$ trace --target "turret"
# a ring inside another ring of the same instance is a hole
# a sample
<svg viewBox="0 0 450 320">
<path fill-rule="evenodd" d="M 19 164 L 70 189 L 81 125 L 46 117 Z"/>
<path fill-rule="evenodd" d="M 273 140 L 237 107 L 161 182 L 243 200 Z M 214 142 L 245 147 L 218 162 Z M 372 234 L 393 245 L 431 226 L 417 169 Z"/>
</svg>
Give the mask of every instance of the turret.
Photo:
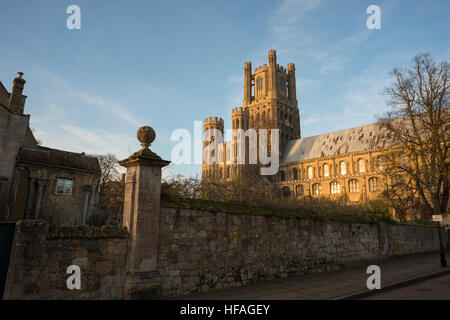
<svg viewBox="0 0 450 320">
<path fill-rule="evenodd" d="M 249 112 L 247 108 L 239 107 L 241 108 L 234 108 L 232 111 L 232 129 L 234 130 L 239 129 L 243 129 L 244 131 L 248 130 L 249 126 Z"/>
<path fill-rule="evenodd" d="M 252 67 L 251 62 L 245 62 L 244 65 L 244 102 L 243 100 L 244 107 L 246 107 L 251 103 L 252 93 Z"/>
<path fill-rule="evenodd" d="M 202 174 L 203 178 L 214 176 L 215 172 L 214 163 L 215 162 L 214 157 L 216 157 L 216 151 L 207 150 L 207 148 L 214 140 L 220 143 L 223 142 L 224 125 L 224 121 L 222 118 L 214 117 L 207 117 L 204 121 L 203 153 Z M 221 141 L 216 140 L 218 132 L 213 132 L 213 130 L 219 131 L 222 136 L 220 139 Z M 217 162 L 221 159 L 216 159 Z"/>
<path fill-rule="evenodd" d="M 223 142 L 224 128 L 224 121 L 222 118 L 214 117 L 206 117 L 204 121 L 204 137 L 203 148 L 205 148 L 211 141 L 209 140 L 214 140 L 213 131 L 214 129 L 219 131 L 222 135 L 222 140 Z"/>
<path fill-rule="evenodd" d="M 216 129 L 223 133 L 224 131 L 224 121 L 222 118 L 214 117 L 206 117 L 204 121 L 204 131 L 206 131 L 208 129 Z"/>
<path fill-rule="evenodd" d="M 274 49 L 270 49 L 272 50 L 269 50 L 268 54 L 269 62 L 269 66 L 276 66 L 276 50 Z"/>
<path fill-rule="evenodd" d="M 276 93 L 277 88 L 276 81 L 276 71 L 277 67 L 276 60 L 276 52 L 274 49 L 270 49 L 268 53 L 269 68 L 268 77 L 268 87 L 269 97 L 274 98 L 276 98 L 277 94 Z"/>
<path fill-rule="evenodd" d="M 296 89 L 295 67 L 294 63 L 290 63 L 287 65 L 288 85 L 288 97 L 290 101 L 293 106 L 297 106 Z"/>
<path fill-rule="evenodd" d="M 23 114 L 25 104 L 26 96 L 23 96 L 22 94 L 26 81 L 22 78 L 23 74 L 22 72 L 18 72 L 17 76 L 14 80 L 9 102 L 9 108 L 11 112 L 16 113 Z"/>
</svg>

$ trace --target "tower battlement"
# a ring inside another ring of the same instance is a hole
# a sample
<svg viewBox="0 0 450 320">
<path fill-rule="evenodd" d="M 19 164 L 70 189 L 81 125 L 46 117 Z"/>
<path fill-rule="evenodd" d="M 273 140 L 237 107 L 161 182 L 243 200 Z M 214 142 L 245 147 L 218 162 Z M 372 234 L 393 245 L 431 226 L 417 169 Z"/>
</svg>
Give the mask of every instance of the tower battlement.
<svg viewBox="0 0 450 320">
<path fill-rule="evenodd" d="M 204 130 L 211 129 L 215 129 L 219 130 L 223 132 L 224 128 L 224 121 L 222 118 L 214 117 L 206 117 L 204 121 Z"/>
<path fill-rule="evenodd" d="M 241 107 L 237 107 L 233 109 L 232 110 L 232 114 L 233 116 L 244 115 L 249 116 L 249 113 L 248 108 Z"/>
<path fill-rule="evenodd" d="M 261 66 L 257 66 L 254 71 L 254 73 L 257 73 L 261 71 L 267 70 L 268 68 L 267 64 L 265 64 Z"/>
</svg>

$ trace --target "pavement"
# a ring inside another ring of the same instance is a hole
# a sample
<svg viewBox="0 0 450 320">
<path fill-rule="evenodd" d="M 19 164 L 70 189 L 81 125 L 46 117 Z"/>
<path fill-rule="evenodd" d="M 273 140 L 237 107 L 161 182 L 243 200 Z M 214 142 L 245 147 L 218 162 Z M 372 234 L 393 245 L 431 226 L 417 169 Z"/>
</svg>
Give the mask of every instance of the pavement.
<svg viewBox="0 0 450 320">
<path fill-rule="evenodd" d="M 377 294 L 441 276 L 450 273 L 450 267 L 441 267 L 439 252 L 431 252 L 398 257 L 357 267 L 323 273 L 317 273 L 290 277 L 280 280 L 271 280 L 242 286 L 186 295 L 174 298 L 180 300 L 299 300 L 360 299 L 370 295 Z M 370 274 L 366 273 L 367 267 L 373 264 L 379 265 L 381 272 L 381 290 L 368 290 L 366 283 Z M 450 253 L 446 252 L 447 259 L 450 266 Z"/>
<path fill-rule="evenodd" d="M 448 274 L 414 284 L 379 293 L 363 298 L 361 300 L 450 300 L 450 274 Z"/>
</svg>

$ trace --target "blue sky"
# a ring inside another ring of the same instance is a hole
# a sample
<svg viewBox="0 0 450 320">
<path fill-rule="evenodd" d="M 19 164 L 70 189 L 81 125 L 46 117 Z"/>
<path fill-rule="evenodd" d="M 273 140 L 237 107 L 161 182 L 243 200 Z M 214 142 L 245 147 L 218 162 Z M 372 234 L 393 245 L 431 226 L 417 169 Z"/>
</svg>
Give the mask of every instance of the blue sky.
<svg viewBox="0 0 450 320">
<path fill-rule="evenodd" d="M 376 115 L 386 110 L 385 98 L 381 95 L 382 89 L 390 84 L 389 71 L 394 67 L 408 65 L 413 56 L 428 51 L 436 60 L 450 60 L 450 2 L 446 0 L 415 1 L 409 0 L 370 1 L 354 0 L 204 1 L 150 1 L 72 0 L 2 1 L 0 15 L 0 80 L 9 90 L 17 71 L 22 71 L 27 82 L 24 92 L 28 97 L 25 113 L 31 113 L 31 126 L 44 145 L 77 152 L 98 153 L 114 153 L 120 160 L 140 148 L 134 134 L 140 125 L 152 125 L 158 134 L 152 149 L 166 159 L 170 159 L 171 149 L 177 143 L 170 140 L 171 132 L 180 127 L 193 132 L 194 121 L 200 121 L 209 116 L 224 117 L 226 126 L 230 126 L 231 108 L 242 105 L 243 63 L 249 59 L 256 66 L 267 63 L 267 51 L 273 47 L 277 50 L 278 63 L 282 65 L 292 62 L 296 63 L 297 93 L 301 115 L 301 130 L 304 137 L 371 123 L 376 120 Z M 66 8 L 73 3 L 81 8 L 81 30 L 69 30 L 66 26 Z M 371 3 L 381 7 L 381 30 L 368 30 L 366 9 Z M 164 173 L 201 174 L 201 165 L 171 165 Z"/>
</svg>

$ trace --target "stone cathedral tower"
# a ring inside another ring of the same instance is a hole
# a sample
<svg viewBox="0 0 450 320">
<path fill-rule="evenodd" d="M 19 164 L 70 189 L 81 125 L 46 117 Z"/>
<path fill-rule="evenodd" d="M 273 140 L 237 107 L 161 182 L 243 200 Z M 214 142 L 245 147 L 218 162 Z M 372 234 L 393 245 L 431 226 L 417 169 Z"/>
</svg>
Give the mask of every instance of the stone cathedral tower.
<svg viewBox="0 0 450 320">
<path fill-rule="evenodd" d="M 280 129 L 280 135 L 279 147 L 281 156 L 285 150 L 288 142 L 300 138 L 300 121 L 296 91 L 295 67 L 293 63 L 288 63 L 287 68 L 277 65 L 276 51 L 272 49 L 268 53 L 268 63 L 255 68 L 253 74 L 251 62 L 244 62 L 244 92 L 243 107 L 233 109 L 232 116 L 232 129 L 256 129 L 268 129 L 269 135 L 271 129 Z M 202 168 L 202 175 L 203 179 L 212 177 L 226 180 L 241 175 L 249 165 L 215 164 L 208 164 L 204 162 Z M 223 133 L 223 120 L 215 118 L 206 118 L 204 124 L 205 137 L 211 128 L 219 128 Z M 219 150 L 224 160 L 235 157 L 236 148 L 232 146 L 233 141 L 224 143 L 223 149 Z M 205 149 L 209 142 L 204 142 Z"/>
</svg>

